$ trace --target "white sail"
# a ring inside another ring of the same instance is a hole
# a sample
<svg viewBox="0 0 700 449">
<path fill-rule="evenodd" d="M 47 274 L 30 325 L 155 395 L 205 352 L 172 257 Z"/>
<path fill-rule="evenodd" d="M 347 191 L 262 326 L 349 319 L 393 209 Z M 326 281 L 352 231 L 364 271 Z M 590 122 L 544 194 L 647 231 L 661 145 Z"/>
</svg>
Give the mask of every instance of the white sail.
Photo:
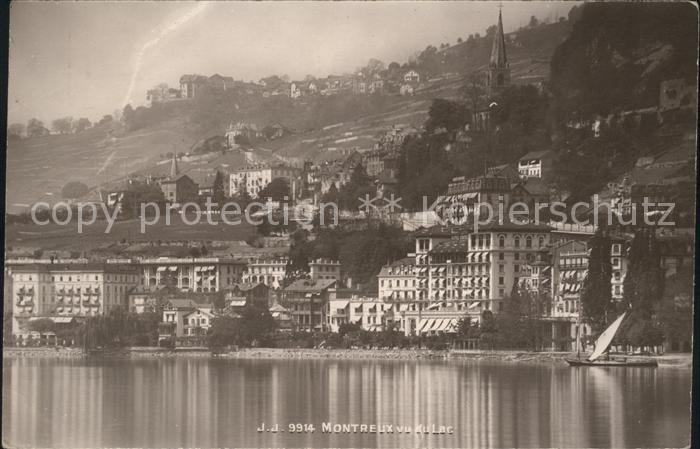
<svg viewBox="0 0 700 449">
<path fill-rule="evenodd" d="M 596 341 L 594 351 L 588 359 L 589 361 L 593 361 L 600 357 L 607 349 L 611 343 L 623 320 L 626 314 L 626 312 L 619 317 L 606 329 L 601 334 Z"/>
</svg>

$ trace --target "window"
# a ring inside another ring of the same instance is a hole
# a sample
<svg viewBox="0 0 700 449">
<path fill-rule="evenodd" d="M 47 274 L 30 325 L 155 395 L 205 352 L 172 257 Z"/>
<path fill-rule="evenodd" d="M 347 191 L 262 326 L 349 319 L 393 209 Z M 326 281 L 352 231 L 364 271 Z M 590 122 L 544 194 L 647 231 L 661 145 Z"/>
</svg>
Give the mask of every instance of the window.
<svg viewBox="0 0 700 449">
<path fill-rule="evenodd" d="M 526 248 L 531 248 L 532 246 L 532 238 L 531 236 L 527 236 L 526 239 Z"/>
<path fill-rule="evenodd" d="M 621 252 L 621 245 L 619 244 L 613 244 L 612 247 L 612 254 L 615 255 L 619 255 Z"/>
<path fill-rule="evenodd" d="M 520 246 L 520 237 L 518 236 L 517 235 L 514 239 L 514 247 L 519 248 Z"/>
<path fill-rule="evenodd" d="M 499 247 L 501 248 L 505 247 L 505 237 L 503 236 L 499 236 Z"/>
<path fill-rule="evenodd" d="M 503 285 L 504 283 L 504 277 L 500 276 L 498 279 L 498 281 L 499 285 Z"/>
<path fill-rule="evenodd" d="M 614 258 L 613 257 L 612 262 L 613 267 L 618 268 L 620 267 L 620 258 Z"/>
<path fill-rule="evenodd" d="M 516 260 L 516 261 L 520 260 L 520 255 L 519 253 L 515 253 L 514 256 L 514 260 Z"/>
<path fill-rule="evenodd" d="M 504 260 L 504 253 L 499 253 L 499 260 Z"/>
<path fill-rule="evenodd" d="M 621 279 L 621 275 L 619 271 L 615 271 L 613 274 L 614 279 L 615 281 L 619 281 Z"/>
<path fill-rule="evenodd" d="M 545 240 L 543 236 L 540 236 L 538 239 L 538 245 L 540 248 L 544 247 L 544 242 Z"/>
</svg>

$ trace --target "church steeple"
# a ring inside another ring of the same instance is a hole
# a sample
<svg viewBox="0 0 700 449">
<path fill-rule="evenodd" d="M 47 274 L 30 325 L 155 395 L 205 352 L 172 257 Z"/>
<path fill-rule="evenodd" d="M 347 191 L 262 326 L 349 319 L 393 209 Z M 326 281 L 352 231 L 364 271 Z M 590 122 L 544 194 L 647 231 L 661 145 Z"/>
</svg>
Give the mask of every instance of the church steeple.
<svg viewBox="0 0 700 449">
<path fill-rule="evenodd" d="M 507 56 L 504 33 L 503 31 L 502 14 L 499 9 L 498 25 L 494 37 L 489 65 L 488 80 L 489 94 L 493 95 L 505 87 L 510 84 L 510 70 Z"/>
</svg>

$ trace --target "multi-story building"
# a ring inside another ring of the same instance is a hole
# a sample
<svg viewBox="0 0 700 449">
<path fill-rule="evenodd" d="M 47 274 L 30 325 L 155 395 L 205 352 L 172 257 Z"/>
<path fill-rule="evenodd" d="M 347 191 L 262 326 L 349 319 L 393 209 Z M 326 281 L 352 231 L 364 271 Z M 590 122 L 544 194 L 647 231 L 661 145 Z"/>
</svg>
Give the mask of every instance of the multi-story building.
<svg viewBox="0 0 700 449">
<path fill-rule="evenodd" d="M 378 298 L 381 300 L 401 300 L 412 301 L 416 299 L 416 291 L 418 280 L 415 255 L 409 254 L 409 257 L 403 258 L 383 267 L 378 275 Z"/>
<path fill-rule="evenodd" d="M 319 280 L 334 280 L 340 283 L 341 279 L 341 266 L 340 261 L 320 258 L 319 259 L 313 260 L 309 262 L 310 276 L 311 280 L 315 282 Z"/>
<path fill-rule="evenodd" d="M 294 190 L 301 187 L 300 180 L 301 170 L 297 168 L 280 165 L 273 166 L 267 165 L 258 165 L 254 166 L 248 166 L 238 170 L 230 174 L 230 196 L 237 195 L 245 191 L 251 197 L 256 198 L 261 190 L 265 188 L 273 179 L 281 178 L 286 180 L 289 184 L 290 188 Z"/>
<path fill-rule="evenodd" d="M 11 294 L 12 302 L 13 334 L 18 336 L 29 335 L 27 324 L 31 318 L 44 317 L 51 319 L 94 316 L 106 313 L 117 306 L 127 306 L 128 292 L 139 283 L 139 273 L 135 268 L 127 266 L 115 266 L 89 263 L 73 264 L 27 264 L 9 265 L 7 269 L 12 285 Z"/>
<path fill-rule="evenodd" d="M 291 315 L 293 324 L 297 330 L 307 331 L 322 330 L 325 328 L 326 320 L 325 313 L 326 313 L 330 290 L 336 285 L 336 281 L 332 280 L 321 280 L 316 282 L 306 279 L 302 279 L 294 282 L 287 287 L 282 292 L 282 296 L 281 305 L 287 309 Z"/>
<path fill-rule="evenodd" d="M 496 177 L 484 176 L 468 179 L 462 176 L 454 178 L 448 186 L 447 194 L 441 196 L 436 200 L 438 205 L 436 209 L 439 215 L 450 222 L 456 224 L 471 222 L 477 214 L 484 222 L 489 215 L 494 218 L 498 216 L 500 206 L 507 210 L 511 202 L 511 189 L 510 180 L 506 177 Z"/>
<path fill-rule="evenodd" d="M 269 287 L 275 289 L 280 288 L 287 273 L 287 267 L 289 263 L 289 258 L 285 256 L 280 257 L 250 259 L 247 264 L 247 268 L 243 276 L 244 282 L 263 283 Z"/>
<path fill-rule="evenodd" d="M 242 299 L 246 302 L 243 304 L 257 304 L 266 308 L 270 306 L 270 288 L 262 282 L 245 282 L 234 285 L 231 289 L 226 290 L 224 299 L 226 304 L 235 299 Z"/>
<path fill-rule="evenodd" d="M 215 316 L 213 312 L 213 304 L 209 303 L 199 303 L 190 299 L 184 298 L 173 298 L 166 301 L 163 306 L 163 313 L 162 320 L 159 326 L 159 341 L 171 338 L 196 337 L 201 338 L 205 336 Z"/>
<path fill-rule="evenodd" d="M 122 266 L 133 266 L 140 270 L 140 276 L 141 286 L 147 289 L 155 289 L 163 287 L 175 287 L 181 291 L 202 292 L 215 292 L 232 287 L 241 280 L 246 270 L 246 260 L 214 257 L 191 258 L 159 257 L 160 258 L 130 259 L 113 259 L 107 260 L 107 265 Z"/>
<path fill-rule="evenodd" d="M 448 323 L 444 321 L 449 317 L 457 319 L 466 316 L 478 322 L 483 311 L 502 312 L 504 308 L 504 299 L 510 294 L 517 279 L 525 275 L 524 264 L 534 261 L 537 253 L 547 249 L 550 244 L 550 227 L 536 224 L 503 222 L 493 222 L 476 228 L 472 226 L 434 227 L 417 231 L 415 235 L 415 262 L 412 272 L 406 269 L 405 280 L 415 284 L 413 295 L 405 291 L 403 299 L 394 293 L 395 287 L 389 288 L 387 283 L 380 287 L 380 298 L 391 301 L 394 305 L 395 319 L 399 324 L 399 328 L 407 334 L 418 332 L 441 332 L 456 324 L 452 320 Z M 382 280 L 396 279 L 389 276 L 390 265 L 381 270 Z M 424 314 L 429 312 L 429 319 L 437 320 L 432 323 L 424 322 Z"/>
<path fill-rule="evenodd" d="M 533 151 L 528 153 L 519 159 L 518 164 L 518 171 L 521 177 L 526 178 L 547 178 L 551 173 L 554 157 L 554 153 L 550 150 L 543 150 L 541 151 Z"/>
<path fill-rule="evenodd" d="M 350 292 L 331 288 L 325 316 L 326 320 L 326 328 L 332 332 L 338 332 L 341 325 L 352 323 L 357 324 L 363 329 L 369 331 L 380 331 L 392 328 L 393 318 L 393 304 L 385 302 L 378 298 L 361 296 L 354 292 Z"/>
</svg>

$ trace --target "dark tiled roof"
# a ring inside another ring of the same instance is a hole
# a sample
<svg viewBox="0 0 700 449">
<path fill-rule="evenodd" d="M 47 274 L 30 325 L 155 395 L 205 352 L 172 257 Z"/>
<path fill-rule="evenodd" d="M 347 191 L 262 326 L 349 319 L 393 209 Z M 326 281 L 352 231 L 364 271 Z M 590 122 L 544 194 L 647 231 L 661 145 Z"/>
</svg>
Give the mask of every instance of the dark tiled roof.
<svg viewBox="0 0 700 449">
<path fill-rule="evenodd" d="M 430 251 L 431 254 L 438 253 L 445 253 L 462 252 L 468 250 L 468 241 L 465 239 L 461 240 L 453 240 L 442 242 L 435 247 Z"/>
<path fill-rule="evenodd" d="M 336 280 L 319 280 L 315 283 L 307 279 L 301 279 L 294 282 L 284 289 L 285 291 L 292 292 L 320 292 L 327 289 L 331 287 L 335 284 Z"/>
</svg>

